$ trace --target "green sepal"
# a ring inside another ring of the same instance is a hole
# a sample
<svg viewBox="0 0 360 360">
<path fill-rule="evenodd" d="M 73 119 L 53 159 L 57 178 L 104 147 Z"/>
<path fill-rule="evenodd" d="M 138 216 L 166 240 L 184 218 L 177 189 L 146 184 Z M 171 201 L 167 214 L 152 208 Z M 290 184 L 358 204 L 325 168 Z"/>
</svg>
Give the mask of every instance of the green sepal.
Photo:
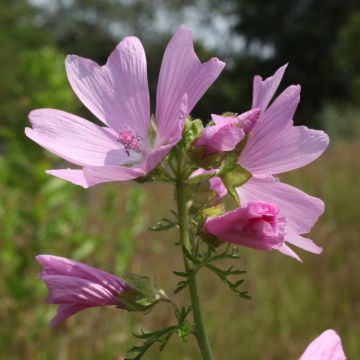
<svg viewBox="0 0 360 360">
<path fill-rule="evenodd" d="M 210 185 L 209 181 L 204 181 L 197 184 L 193 184 L 191 187 L 192 200 L 190 203 L 191 205 L 188 212 L 192 215 L 205 208 L 211 207 L 215 205 L 218 201 L 218 196 L 216 192 L 210 189 Z"/>
<path fill-rule="evenodd" d="M 200 119 L 196 119 L 192 120 L 189 116 L 186 120 L 184 128 L 184 134 L 183 136 L 186 147 L 190 146 L 193 141 L 201 134 L 204 128 L 204 127 L 201 120 Z"/>
<path fill-rule="evenodd" d="M 250 179 L 251 175 L 248 171 L 237 164 L 228 164 L 223 167 L 218 175 L 221 179 L 226 187 L 229 193 L 235 200 L 239 205 L 240 201 L 238 195 L 235 188 L 239 187 L 245 183 Z"/>
<path fill-rule="evenodd" d="M 169 301 L 168 297 L 162 289 L 158 287 L 158 285 L 152 281 L 151 281 L 149 277 L 136 274 L 129 273 L 122 276 L 131 289 L 123 292 L 118 295 L 118 298 L 121 304 L 120 306 L 126 310 L 131 311 L 148 311 L 158 302 L 162 300 L 165 301 Z"/>
<path fill-rule="evenodd" d="M 220 203 L 220 204 L 207 208 L 203 210 L 203 213 L 206 217 L 219 216 L 225 213 L 225 207 L 223 203 Z"/>
<path fill-rule="evenodd" d="M 186 183 L 191 184 L 195 184 L 199 183 L 203 181 L 206 181 L 210 179 L 216 175 L 211 173 L 210 173 L 206 173 L 204 174 L 198 175 L 188 179 L 186 182 Z"/>
<path fill-rule="evenodd" d="M 223 241 L 222 241 L 215 236 L 211 234 L 205 232 L 201 232 L 198 234 L 201 239 L 212 248 L 214 249 L 217 248 L 223 244 Z"/>
</svg>

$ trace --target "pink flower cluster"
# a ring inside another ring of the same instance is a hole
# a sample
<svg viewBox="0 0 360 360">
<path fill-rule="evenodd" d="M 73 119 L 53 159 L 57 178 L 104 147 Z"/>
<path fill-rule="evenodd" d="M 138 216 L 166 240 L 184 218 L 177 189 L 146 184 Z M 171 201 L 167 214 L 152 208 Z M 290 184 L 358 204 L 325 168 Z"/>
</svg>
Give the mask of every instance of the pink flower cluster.
<svg viewBox="0 0 360 360">
<path fill-rule="evenodd" d="M 239 132 L 243 127 L 238 118 L 252 119 L 245 123 L 244 130 L 236 141 L 232 135 L 226 138 L 234 140 L 231 144 L 227 143 L 227 149 L 233 149 L 242 141 L 247 141 L 239 156 L 237 164 L 251 175 L 250 179 L 236 189 L 241 202 L 242 210 L 231 211 L 218 218 L 209 218 L 206 223 L 205 230 L 223 240 L 259 249 L 268 250 L 275 248 L 285 254 L 300 260 L 298 256 L 287 244 L 291 244 L 313 253 L 319 254 L 322 250 L 311 240 L 301 235 L 309 232 L 319 217 L 324 211 L 324 205 L 322 201 L 278 180 L 274 175 L 299 168 L 315 160 L 324 152 L 329 143 L 328 135 L 320 130 L 313 130 L 303 126 L 294 126 L 293 117 L 300 98 L 300 85 L 292 85 L 287 88 L 268 106 L 279 85 L 285 70 L 286 65 L 277 70 L 274 75 L 264 80 L 260 76 L 255 76 L 254 82 L 252 111 L 233 118 L 223 117 L 223 125 L 219 125 L 220 116 L 212 118 L 216 120 L 212 137 L 204 134 L 196 144 L 204 146 L 208 149 L 221 148 L 214 145 L 219 137 L 226 137 L 226 131 L 229 123 L 234 123 Z M 277 210 L 280 215 L 274 221 L 282 230 L 282 241 L 274 246 L 273 238 L 268 236 L 268 229 L 271 225 L 262 227 L 262 232 L 257 228 L 247 227 L 248 231 L 243 231 L 243 226 L 246 216 L 235 226 L 233 220 L 236 214 L 248 214 L 249 208 L 253 208 L 255 203 L 259 202 Z M 250 244 L 249 233 L 253 235 L 254 241 Z M 228 131 L 233 135 L 233 129 Z"/>
<path fill-rule="evenodd" d="M 136 179 L 147 175 L 158 166 L 182 138 L 186 118 L 226 65 L 215 57 L 202 64 L 194 51 L 191 34 L 186 26 L 181 26 L 170 41 L 164 53 L 157 85 L 155 123 L 151 123 L 150 105 L 145 52 L 140 41 L 134 37 L 124 38 L 110 55 L 105 65 L 101 66 L 90 60 L 73 55 L 68 56 L 65 63 L 68 79 L 75 93 L 82 102 L 104 125 L 99 126 L 75 115 L 55 109 L 37 109 L 28 114 L 32 126 L 24 131 L 28 137 L 51 152 L 74 164 L 77 168 L 48 170 L 47 173 L 87 188 L 100 183 Z M 289 244 L 317 254 L 323 250 L 303 234 L 308 234 L 324 210 L 324 202 L 278 180 L 276 175 L 305 166 L 319 157 L 329 144 L 329 137 L 322 131 L 294 125 L 293 118 L 300 99 L 300 85 L 291 85 L 272 101 L 286 69 L 286 65 L 278 69 L 274 75 L 264 80 L 259 76 L 254 77 L 252 108 L 243 114 L 231 116 L 212 115 L 212 122 L 192 143 L 195 148 L 202 148 L 204 158 L 218 153 L 226 156 L 236 154 L 234 168 L 246 175 L 246 180 L 235 188 L 240 201 L 239 207 L 218 216 L 207 217 L 202 230 L 223 241 L 266 251 L 277 250 L 284 254 L 300 260 Z M 108 305 L 122 306 L 118 296 L 131 288 L 125 281 L 110 274 L 67 259 L 42 254 L 36 258 L 43 267 L 40 277 L 49 288 L 48 303 L 59 304 L 59 310 L 52 323 L 56 324 L 75 313 L 88 307 Z M 229 191 L 222 177 L 227 166 L 220 166 L 192 169 L 192 177 L 203 174 L 209 175 L 209 188 L 218 195 L 218 202 L 222 201 Z M 307 356 L 324 339 L 337 339 L 332 332 L 310 346 L 301 359 L 321 359 Z M 345 359 L 341 356 L 328 359 Z"/>
</svg>

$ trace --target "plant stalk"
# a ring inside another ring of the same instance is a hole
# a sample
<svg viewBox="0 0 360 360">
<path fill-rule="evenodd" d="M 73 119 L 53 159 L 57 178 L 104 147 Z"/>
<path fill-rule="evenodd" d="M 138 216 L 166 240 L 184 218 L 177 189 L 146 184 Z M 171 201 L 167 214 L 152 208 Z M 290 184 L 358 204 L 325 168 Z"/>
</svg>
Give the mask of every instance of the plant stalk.
<svg viewBox="0 0 360 360">
<path fill-rule="evenodd" d="M 213 360 L 212 352 L 206 331 L 204 324 L 199 298 L 196 280 L 196 275 L 194 272 L 192 276 L 189 277 L 189 289 L 192 307 L 193 316 L 195 324 L 195 334 L 202 356 L 203 360 Z M 191 246 L 189 238 L 188 227 L 187 191 L 187 185 L 182 177 L 182 166 L 183 154 L 179 153 L 178 160 L 176 194 L 178 212 L 180 239 L 182 249 L 184 248 L 191 252 Z M 193 265 L 190 260 L 186 256 L 183 250 L 182 251 L 185 269 L 187 273 L 191 273 L 193 270 Z"/>
</svg>

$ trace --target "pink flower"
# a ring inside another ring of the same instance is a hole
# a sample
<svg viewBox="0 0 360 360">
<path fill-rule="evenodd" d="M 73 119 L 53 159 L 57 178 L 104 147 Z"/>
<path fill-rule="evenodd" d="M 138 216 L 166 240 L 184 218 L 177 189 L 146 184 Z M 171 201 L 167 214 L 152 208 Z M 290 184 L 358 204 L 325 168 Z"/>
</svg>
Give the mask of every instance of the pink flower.
<svg viewBox="0 0 360 360">
<path fill-rule="evenodd" d="M 330 329 L 325 331 L 318 337 L 309 344 L 305 351 L 299 359 L 300 360 L 346 360 L 346 355 L 345 355 L 342 347 L 341 340 L 337 333 L 333 330 Z"/>
<path fill-rule="evenodd" d="M 67 318 L 84 309 L 92 307 L 110 305 L 123 307 L 117 296 L 131 289 L 124 280 L 111 274 L 84 264 L 68 259 L 60 257 L 48 255 L 40 255 L 35 258 L 42 265 L 43 269 L 39 276 L 45 283 L 49 290 L 49 295 L 45 301 L 49 304 L 59 304 L 56 316 L 51 320 L 51 325 L 55 326 Z"/>
<path fill-rule="evenodd" d="M 222 240 L 244 246 L 261 250 L 267 250 L 278 249 L 283 245 L 286 232 L 286 218 L 280 212 L 276 206 L 263 202 L 249 202 L 246 207 L 241 207 L 226 213 L 224 215 L 208 218 L 205 223 L 204 230 Z"/>
<path fill-rule="evenodd" d="M 259 200 L 275 204 L 279 207 L 281 212 L 287 219 L 287 232 L 285 241 L 313 253 L 319 253 L 323 250 L 312 241 L 299 235 L 308 233 L 324 210 L 324 204 L 320 199 L 310 196 L 294 187 L 282 183 L 273 177 L 272 175 L 300 168 L 313 161 L 321 155 L 329 144 L 329 138 L 323 131 L 309 129 L 304 126 L 294 126 L 292 119 L 300 99 L 300 85 L 290 86 L 281 93 L 268 108 L 269 103 L 278 87 L 286 67 L 286 65 L 276 71 L 274 75 L 264 80 L 258 76 L 254 78 L 253 101 L 252 108 L 258 108 L 261 112 L 260 118 L 250 132 L 245 146 L 239 157 L 238 164 L 252 174 L 252 178 L 236 190 L 243 206 L 251 202 Z M 279 250 L 283 253 L 300 260 L 296 253 L 284 243 Z"/>
<path fill-rule="evenodd" d="M 260 109 L 254 109 L 234 117 L 226 117 L 212 114 L 212 118 L 215 124 L 216 125 L 209 126 L 205 128 L 202 134 L 196 142 L 196 146 L 205 146 L 205 155 L 209 155 L 214 153 L 234 150 L 236 146 L 252 128 L 255 124 L 260 115 Z"/>
<path fill-rule="evenodd" d="M 25 130 L 27 136 L 48 150 L 70 162 L 81 167 L 81 169 L 71 169 L 49 170 L 47 173 L 85 187 L 89 187 L 103 182 L 122 181 L 144 176 L 157 166 L 170 150 L 181 138 L 185 119 L 205 92 L 218 76 L 225 64 L 214 57 L 202 65 L 194 51 L 191 34 L 187 27 L 182 25 L 167 46 L 161 66 L 157 91 L 156 120 L 157 133 L 155 139 L 151 138 L 150 106 L 145 53 L 140 41 L 135 37 L 126 37 L 112 52 L 104 66 L 100 66 L 91 60 L 72 55 L 66 57 L 66 68 L 69 81 L 74 91 L 83 103 L 105 126 L 99 126 L 72 114 L 53 109 L 40 109 L 32 111 L 29 116 L 32 127 Z"/>
</svg>

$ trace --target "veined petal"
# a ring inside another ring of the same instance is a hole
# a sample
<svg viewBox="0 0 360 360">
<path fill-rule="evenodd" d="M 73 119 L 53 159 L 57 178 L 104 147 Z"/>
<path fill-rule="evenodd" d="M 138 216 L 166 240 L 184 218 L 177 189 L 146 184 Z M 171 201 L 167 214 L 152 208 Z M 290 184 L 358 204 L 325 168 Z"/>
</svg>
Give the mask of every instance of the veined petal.
<svg viewBox="0 0 360 360">
<path fill-rule="evenodd" d="M 128 288 L 126 282 L 112 274 L 82 263 L 62 257 L 50 255 L 39 255 L 35 258 L 42 267 L 42 275 L 62 275 L 64 276 L 81 278 L 101 285 L 111 291 L 116 292 L 120 292 Z"/>
<path fill-rule="evenodd" d="M 70 182 L 76 185 L 78 185 L 84 187 L 84 188 L 88 188 L 89 186 L 84 176 L 83 170 L 81 169 L 73 169 L 67 168 L 69 169 L 62 169 L 46 170 L 47 175 L 51 175 Z"/>
<path fill-rule="evenodd" d="M 158 144 L 163 145 L 169 137 L 174 136 L 177 130 L 177 110 L 184 94 L 188 94 L 188 112 L 189 114 L 199 100 L 219 75 L 225 64 L 216 58 L 213 58 L 202 65 L 194 50 L 191 33 L 187 27 L 182 25 L 171 39 L 165 51 L 161 66 L 157 89 L 156 102 L 156 117 L 158 133 Z"/>
<path fill-rule="evenodd" d="M 58 110 L 52 109 L 39 109 L 30 112 L 29 118 L 33 128 L 26 128 L 25 132 L 27 136 L 37 143 L 53 153 L 77 165 L 103 165 L 108 164 L 119 165 L 127 161 L 133 161 L 140 156 L 136 153 L 127 155 L 122 144 L 116 141 L 116 138 L 103 128 L 86 120 L 72 114 Z"/>
<path fill-rule="evenodd" d="M 264 133 L 260 136 L 250 137 L 248 142 L 239 158 L 239 164 L 255 175 L 260 175 L 277 174 L 299 168 L 308 164 L 318 158 L 325 150 L 329 143 L 329 137 L 324 131 L 310 129 L 304 126 L 293 126 L 291 121 L 287 126 L 277 133 L 270 132 Z"/>
<path fill-rule="evenodd" d="M 280 83 L 287 66 L 287 64 L 285 64 L 276 71 L 273 76 L 269 77 L 262 81 L 262 77 L 258 75 L 254 77 L 253 86 L 253 97 L 252 108 L 260 108 L 261 112 L 264 112 L 274 95 Z"/>
<path fill-rule="evenodd" d="M 117 294 L 109 290 L 98 284 L 85 279 L 61 275 L 46 275 L 40 274 L 40 279 L 44 281 L 49 290 L 49 295 L 46 300 L 48 304 L 66 304 L 75 303 L 93 306 L 113 305 L 117 305 L 118 301 L 116 296 Z"/>
<path fill-rule="evenodd" d="M 89 166 L 91 167 L 84 167 L 83 171 L 86 182 L 88 187 L 91 187 L 100 183 L 109 182 L 122 181 L 131 180 L 145 175 L 144 169 L 140 168 L 132 168 L 121 166 L 101 166 L 95 167 Z"/>
<path fill-rule="evenodd" d="M 314 254 L 319 254 L 321 253 L 323 249 L 315 244 L 312 239 L 305 238 L 302 236 L 290 230 L 289 230 L 285 238 L 286 242 L 294 245 L 309 252 L 316 253 Z"/>
<path fill-rule="evenodd" d="M 82 102 L 93 114 L 110 127 L 117 131 L 121 131 L 126 127 L 137 133 L 143 138 L 147 139 L 150 122 L 150 115 L 149 94 L 147 78 L 147 67 L 145 53 L 140 40 L 135 37 L 128 37 L 119 43 L 109 57 L 107 62 L 103 67 L 90 60 L 73 55 L 66 57 L 66 68 L 69 81 L 74 91 Z"/>
<path fill-rule="evenodd" d="M 324 204 L 322 200 L 311 196 L 292 186 L 272 179 L 262 178 L 256 178 L 252 177 L 247 183 L 236 189 L 240 198 L 241 204 L 243 206 L 252 201 L 265 201 L 277 205 L 282 213 L 287 219 L 288 229 L 292 229 L 295 233 L 302 234 L 310 232 L 315 223 L 324 211 Z"/>
<path fill-rule="evenodd" d="M 60 304 L 58 307 L 57 313 L 51 321 L 51 326 L 55 327 L 56 326 L 63 321 L 69 317 L 80 311 L 90 307 L 92 307 L 92 305 L 75 304 L 69 303 L 71 304 Z"/>
<path fill-rule="evenodd" d="M 145 173 L 147 173 L 154 169 L 164 158 L 169 152 L 181 139 L 184 126 L 188 112 L 188 101 L 187 94 L 185 94 L 182 99 L 181 103 L 179 104 L 179 108 L 177 114 L 177 122 L 176 120 L 177 127 L 175 132 L 172 137 L 168 138 L 168 143 L 157 148 L 156 148 L 145 157 L 144 162 Z"/>
<path fill-rule="evenodd" d="M 279 132 L 286 126 L 291 123 L 297 107 L 300 101 L 300 93 L 301 89 L 299 85 L 291 85 L 282 92 L 265 112 L 261 116 L 250 133 L 249 141 L 255 143 L 262 142 L 262 138 L 268 134 L 275 135 Z"/>
<path fill-rule="evenodd" d="M 132 168 L 121 166 L 89 166 L 82 169 L 69 169 L 47 170 L 46 173 L 57 177 L 83 187 L 88 188 L 104 182 L 110 182 L 131 180 L 145 175 L 144 169 L 138 168 Z"/>
</svg>

